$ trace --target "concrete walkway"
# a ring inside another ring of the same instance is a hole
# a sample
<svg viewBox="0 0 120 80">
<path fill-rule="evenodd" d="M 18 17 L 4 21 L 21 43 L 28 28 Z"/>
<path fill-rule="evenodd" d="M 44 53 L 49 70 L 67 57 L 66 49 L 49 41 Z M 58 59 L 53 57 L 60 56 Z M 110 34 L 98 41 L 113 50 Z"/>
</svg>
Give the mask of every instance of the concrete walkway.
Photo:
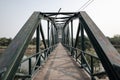
<svg viewBox="0 0 120 80">
<path fill-rule="evenodd" d="M 90 79 L 83 69 L 79 68 L 79 67 L 74 60 L 70 57 L 65 49 L 61 44 L 60 42 L 54 51 L 53 51 L 49 57 L 47 62 L 45 64 L 35 76 L 33 80 L 90 80 Z"/>
</svg>

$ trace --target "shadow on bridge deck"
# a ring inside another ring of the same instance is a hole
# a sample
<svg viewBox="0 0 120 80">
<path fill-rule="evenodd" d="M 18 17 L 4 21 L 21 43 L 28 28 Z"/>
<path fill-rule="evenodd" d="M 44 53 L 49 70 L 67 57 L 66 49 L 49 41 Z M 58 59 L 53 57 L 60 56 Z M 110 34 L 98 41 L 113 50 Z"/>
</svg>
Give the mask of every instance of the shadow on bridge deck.
<svg viewBox="0 0 120 80">
<path fill-rule="evenodd" d="M 79 65 L 77 65 L 75 61 L 71 58 L 65 49 L 61 44 L 60 42 L 56 48 L 49 57 L 48 60 L 45 65 L 41 68 L 39 72 L 35 75 L 33 80 L 90 80 L 90 79 L 84 70 L 79 67 Z"/>
</svg>

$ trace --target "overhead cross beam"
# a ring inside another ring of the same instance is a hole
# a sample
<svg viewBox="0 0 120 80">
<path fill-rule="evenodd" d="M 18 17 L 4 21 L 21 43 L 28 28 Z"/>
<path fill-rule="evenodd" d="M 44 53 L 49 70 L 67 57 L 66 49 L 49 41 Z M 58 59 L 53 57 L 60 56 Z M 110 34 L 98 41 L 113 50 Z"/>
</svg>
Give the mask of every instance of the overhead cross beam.
<svg viewBox="0 0 120 80">
<path fill-rule="evenodd" d="M 8 47 L 5 52 L 0 59 L 0 64 L 3 64 L 1 65 L 0 66 L 0 72 L 4 73 L 1 78 L 3 80 L 12 80 L 14 77 L 22 59 L 24 55 L 25 50 L 26 50 L 31 39 L 36 29 L 37 29 L 37 40 L 38 44 L 35 46 L 37 47 L 36 52 L 39 52 L 39 31 L 41 32 L 41 37 L 42 35 L 44 45 L 47 51 L 47 53 L 49 53 L 50 49 L 47 49 L 47 44 L 46 44 L 44 35 L 41 23 L 40 22 L 41 19 L 44 19 L 48 21 L 48 40 L 53 40 L 48 42 L 48 47 L 49 47 L 57 43 L 58 37 L 55 35 L 58 35 L 57 29 L 59 29 L 59 26 L 57 26 L 58 23 L 61 24 L 62 29 L 61 30 L 63 43 L 70 45 L 72 44 L 71 48 L 70 46 L 71 52 L 75 52 L 74 51 L 73 49 L 77 46 L 77 42 L 80 31 L 81 29 L 82 43 L 82 52 L 83 54 L 79 54 L 77 57 L 80 55 L 82 56 L 83 62 L 87 63 L 88 67 L 91 72 L 90 76 L 91 75 L 93 78 L 93 68 L 90 68 L 90 67 L 87 62 L 84 55 L 85 51 L 84 42 L 84 32 L 85 30 L 87 34 L 101 62 L 106 72 L 110 79 L 111 80 L 120 80 L 120 56 L 119 54 L 107 39 L 98 28 L 95 24 L 85 12 L 34 12 L 32 15 L 19 32 L 12 42 Z M 75 45 L 73 47 L 73 23 L 72 21 L 77 18 L 80 20 L 76 37 Z M 71 21 L 71 36 L 70 33 L 69 28 L 69 24 Z M 66 17 L 57 17 L 59 18 L 54 17 L 57 15 L 63 15 Z M 29 70 L 31 70 L 31 66 L 30 65 Z M 69 42 L 69 41 L 71 37 L 71 42 Z M 91 61 L 93 62 L 93 60 L 91 57 Z M 29 63 L 31 62 L 31 59 L 30 58 Z M 51 27 L 50 25 L 49 23 L 51 23 Z M 92 62 L 91 65 L 92 66 L 93 66 Z M 40 58 L 36 59 L 39 60 L 39 59 Z M 31 72 L 28 73 L 31 74 Z M 41 56 L 43 57 L 42 54 Z M 39 24 L 39 28 L 38 26 Z M 82 24 L 82 28 L 81 26 Z"/>
</svg>

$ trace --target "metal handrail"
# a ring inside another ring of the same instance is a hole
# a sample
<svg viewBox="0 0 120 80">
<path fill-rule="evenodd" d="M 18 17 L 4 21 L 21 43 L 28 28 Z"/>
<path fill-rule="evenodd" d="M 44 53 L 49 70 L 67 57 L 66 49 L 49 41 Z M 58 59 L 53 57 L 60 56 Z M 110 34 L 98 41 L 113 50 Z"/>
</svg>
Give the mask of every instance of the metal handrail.
<svg viewBox="0 0 120 80">
<path fill-rule="evenodd" d="M 100 59 L 96 56 L 98 55 L 94 55 L 81 50 L 81 49 L 70 46 L 63 44 L 66 46 L 73 49 L 74 50 L 79 50 L 79 51 L 84 53 L 89 56 L 90 56 L 99 60 Z"/>
<path fill-rule="evenodd" d="M 80 65 L 80 66 L 84 68 L 89 75 L 95 76 L 107 74 L 106 73 L 105 71 L 94 73 L 94 69 L 93 71 L 94 67 L 93 63 L 94 65 L 93 60 L 94 59 L 95 59 L 99 61 L 101 60 L 96 56 L 94 55 L 81 50 L 81 49 L 73 47 L 70 45 L 70 46 L 66 44 L 62 44 L 71 52 L 72 51 L 73 54 L 75 50 L 76 51 L 80 51 L 79 52 L 79 55 L 77 55 L 78 53 L 77 53 L 73 55 L 72 54 L 73 58 L 76 58 L 75 59 Z M 79 56 L 82 56 L 84 60 L 84 64 L 81 64 L 81 62 L 78 57 Z M 92 62 L 90 64 L 89 66 L 87 59 L 86 58 L 86 56 L 87 56 L 89 56 Z M 71 48 L 72 50 L 70 50 Z M 84 53 L 84 54 L 83 55 L 83 53 Z M 74 57 L 74 56 L 75 56 L 76 57 Z"/>
<path fill-rule="evenodd" d="M 63 36 L 62 34 L 63 39 L 62 40 L 63 44 L 68 44 L 73 46 L 73 28 L 72 30 L 73 24 L 73 20 L 78 18 L 79 19 L 79 23 L 78 27 L 79 27 L 77 32 L 76 39 L 74 47 L 76 47 L 76 45 L 79 35 L 80 30 L 81 32 L 81 38 L 82 36 L 81 41 L 82 43 L 81 44 L 82 46 L 81 47 L 83 51 L 85 50 L 84 39 L 84 33 L 85 31 L 89 39 L 92 44 L 93 47 L 96 52 L 96 53 L 99 58 L 99 59 L 101 62 L 110 80 L 114 80 L 112 79 L 116 80 L 120 79 L 120 55 L 117 51 L 108 40 L 100 30 L 97 26 L 87 14 L 85 11 L 81 11 L 77 13 L 72 16 L 65 22 L 63 30 Z M 71 29 L 71 33 L 68 32 L 70 31 L 68 28 L 70 27 L 68 26 L 67 26 L 71 21 Z M 64 38 L 66 37 L 69 39 Z M 81 53 L 85 54 L 84 52 Z M 69 30 L 65 30 L 67 29 L 68 29 Z M 82 58 L 84 59 L 83 56 Z M 72 51 L 71 52 L 72 54 Z"/>
<path fill-rule="evenodd" d="M 25 52 L 25 51 L 27 48 L 31 39 L 32 39 L 32 37 L 36 29 L 40 31 L 42 33 L 43 33 L 42 30 L 42 29 L 37 28 L 42 26 L 41 25 L 40 20 L 43 19 L 50 21 L 55 27 L 55 24 L 53 20 L 49 17 L 44 15 L 40 12 L 34 12 L 28 20 L 21 29 L 13 40 L 5 51 L 2 55 L 0 59 L 0 64 L 3 64 L 1 65 L 0 66 L 0 71 L 5 68 L 6 69 L 3 73 L 3 70 L 0 74 L 2 74 L 1 79 L 4 80 L 12 80 L 14 77 L 19 66 L 19 64 L 20 64 Z M 30 57 L 36 56 L 34 55 Z M 44 35 L 42 34 L 41 34 L 42 36 Z"/>
<path fill-rule="evenodd" d="M 35 53 L 32 55 L 21 61 L 21 63 L 22 63 L 33 57 L 37 57 L 35 56 L 45 52 L 46 51 L 51 48 L 55 46 L 56 45 L 52 46 L 43 50 L 40 51 L 42 52 Z"/>
<path fill-rule="evenodd" d="M 6 68 L 7 70 L 5 71 L 3 77 L 2 75 L 2 80 L 12 80 L 14 76 L 21 61 L 25 51 L 32 37 L 32 36 L 34 33 L 37 27 L 39 22 L 39 17 L 38 19 L 39 15 L 39 12 L 34 12 L 32 15 L 22 28 L 16 36 L 8 47 L 5 51 L 1 58 L 0 59 L 0 64 L 3 64 L 1 65 L 0 65 L 0 69 L 7 67 Z"/>
</svg>

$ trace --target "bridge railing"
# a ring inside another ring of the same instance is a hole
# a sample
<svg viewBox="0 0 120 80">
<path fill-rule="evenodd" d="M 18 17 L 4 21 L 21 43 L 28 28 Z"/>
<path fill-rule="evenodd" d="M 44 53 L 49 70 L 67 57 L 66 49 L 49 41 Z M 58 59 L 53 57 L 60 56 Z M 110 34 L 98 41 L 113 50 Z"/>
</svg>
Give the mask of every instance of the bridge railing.
<svg viewBox="0 0 120 80">
<path fill-rule="evenodd" d="M 52 51 L 57 45 L 53 45 L 55 46 L 52 46 L 37 53 L 35 53 L 32 55 L 21 61 L 21 63 L 15 76 L 15 79 L 25 79 L 29 78 L 29 79 L 33 77 L 38 70 L 39 72 L 39 70 L 42 66 L 40 65 L 42 65 L 46 62 L 49 55 L 50 55 L 50 51 L 51 53 Z M 23 70 L 27 72 L 22 72 L 22 68 L 21 70 L 22 66 L 22 65 L 26 65 L 25 68 L 26 66 L 27 70 Z M 37 65 L 38 63 L 39 61 L 39 65 Z M 37 60 L 36 58 L 37 56 Z"/>
<path fill-rule="evenodd" d="M 81 63 L 87 63 L 85 59 L 85 54 L 86 56 L 85 52 L 86 48 L 85 47 L 85 35 L 87 35 L 96 53 L 99 58 L 100 61 L 106 72 L 108 77 L 109 77 L 110 80 L 119 80 L 120 78 L 120 55 L 117 51 L 112 45 L 109 41 L 100 30 L 97 26 L 91 19 L 87 14 L 86 12 L 82 11 L 77 13 L 76 13 L 67 20 L 63 28 L 63 33 L 62 37 L 63 35 L 62 43 L 65 44 L 66 44 L 75 48 L 76 48 L 76 47 L 79 42 L 78 41 L 79 35 L 80 33 L 81 41 Z M 73 34 L 74 36 L 73 31 L 73 26 L 74 28 L 73 22 L 75 19 L 79 19 L 78 28 L 75 41 L 75 45 L 74 43 Z M 71 54 L 73 54 L 73 50 L 74 51 L 71 47 Z M 89 66 L 88 65 L 89 64 L 86 64 L 88 67 L 89 70 L 91 70 Z M 70 27 L 69 28 L 69 23 L 71 23 Z M 85 31 L 86 33 L 86 34 L 84 33 Z"/>
<path fill-rule="evenodd" d="M 0 80 L 13 80 L 20 65 L 25 52 L 36 30 L 36 52 L 34 53 L 38 53 L 34 55 L 27 59 L 29 63 L 29 74 L 32 74 L 31 65 L 31 58 L 34 56 L 36 56 L 36 62 L 34 66 L 35 69 L 38 69 L 37 66 L 40 66 L 40 57 L 41 57 L 39 53 L 41 53 L 40 46 L 40 34 L 41 32 L 41 36 L 45 50 L 44 49 L 45 56 L 47 55 L 48 55 L 49 52 L 57 42 L 57 40 L 54 35 L 56 34 L 56 30 L 54 22 L 50 17 L 46 16 L 40 12 L 34 12 L 32 15 L 24 25 L 13 40 L 3 54 L 0 59 Z M 47 20 L 47 24 L 48 23 L 46 27 L 48 28 L 48 34 L 47 39 L 48 37 L 48 41 L 46 44 L 45 37 L 45 36 L 43 32 L 41 21 L 41 19 L 43 19 Z M 22 77 L 25 77 L 23 78 L 27 77 L 31 77 L 27 75 Z M 19 77 L 19 74 L 16 75 Z M 51 22 L 51 27 L 50 25 Z M 45 58 L 47 57 L 45 57 L 43 57 Z"/>
<path fill-rule="evenodd" d="M 81 56 L 81 63 L 84 68 L 89 72 L 91 71 L 91 73 L 90 74 L 92 78 L 92 80 L 95 75 L 99 75 L 98 74 L 91 74 L 92 73 L 93 73 L 93 67 L 90 66 L 94 66 L 91 62 L 95 60 L 94 59 L 100 60 L 110 80 L 119 80 L 120 78 L 120 55 L 115 49 L 112 45 L 103 34 L 96 25 L 84 11 L 80 11 L 82 12 L 73 12 L 68 13 L 64 12 L 52 13 L 46 13 L 34 12 L 33 14 L 25 24 L 16 36 L 3 54 L 0 59 L 0 75 L 1 80 L 11 80 L 14 78 L 22 59 L 24 55 L 25 50 L 26 50 L 31 39 L 36 29 L 36 53 L 39 53 L 40 51 L 40 33 L 41 31 L 41 36 L 43 40 L 43 42 L 45 49 L 56 44 L 58 40 L 57 29 L 56 24 L 62 24 L 62 39 L 61 39 L 63 44 L 67 44 L 73 47 L 69 47 L 71 52 L 71 55 L 74 55 L 75 52 L 79 52 L 75 49 L 78 42 L 78 37 L 81 30 L 81 49 L 80 53 L 75 53 L 78 54 L 74 56 L 77 56 L 78 57 Z M 99 58 L 100 59 L 95 58 L 94 56 L 90 55 L 85 52 L 84 35 L 85 35 L 84 32 L 87 34 L 90 41 L 91 42 L 96 53 Z M 44 19 L 48 21 L 48 32 L 48 47 L 45 41 L 44 33 L 43 32 L 41 23 L 41 19 Z M 74 46 L 73 33 L 73 20 L 77 18 L 78 19 L 79 19 L 78 31 L 77 32 L 75 43 L 75 45 Z M 36 59 L 38 63 L 36 63 L 36 65 L 40 65 L 40 55 L 36 55 Z M 60 18 L 59 16 L 57 19 L 56 15 L 65 15 L 65 16 Z M 86 56 L 90 57 L 90 65 L 88 62 Z M 71 23 L 71 28 L 69 28 L 69 23 Z M 29 59 L 29 62 L 31 62 L 31 59 Z M 63 19 L 64 20 L 59 20 L 59 19 Z M 69 29 L 71 29 L 71 33 L 70 31 Z M 36 69 L 35 65 L 34 68 Z M 51 27 L 50 25 L 51 22 Z M 75 59 L 78 60 L 77 58 Z M 101 74 L 103 73 L 98 73 Z M 84 64 L 85 62 L 85 66 Z M 86 67 L 87 65 L 87 69 Z M 31 73 L 30 71 L 29 73 Z M 48 50 L 49 52 L 49 49 Z"/>
<path fill-rule="evenodd" d="M 74 59 L 81 67 L 82 68 L 84 68 L 89 75 L 90 75 L 92 80 L 96 79 L 94 78 L 95 76 L 100 77 L 104 76 L 105 74 L 106 76 L 106 73 L 103 67 L 102 66 L 102 65 L 99 58 L 98 59 L 97 55 L 92 54 L 94 53 L 90 53 L 80 50 L 82 49 L 76 48 L 75 48 L 66 44 L 67 45 L 63 45 L 69 50 L 69 55 L 71 55 Z"/>
</svg>

